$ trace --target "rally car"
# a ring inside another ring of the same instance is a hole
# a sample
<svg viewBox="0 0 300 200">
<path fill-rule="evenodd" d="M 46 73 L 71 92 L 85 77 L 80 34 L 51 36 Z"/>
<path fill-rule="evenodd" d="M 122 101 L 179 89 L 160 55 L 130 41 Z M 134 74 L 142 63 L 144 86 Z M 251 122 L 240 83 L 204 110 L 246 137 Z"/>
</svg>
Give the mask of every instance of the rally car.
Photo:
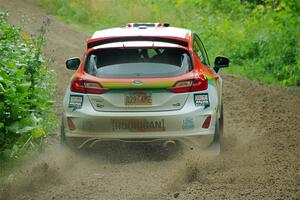
<svg viewBox="0 0 300 200">
<path fill-rule="evenodd" d="M 80 148 L 87 146 L 91 147 L 103 141 L 144 142 L 160 142 L 167 147 L 174 145 L 179 142 L 192 141 L 203 147 L 207 147 L 211 145 L 219 146 L 223 128 L 222 79 L 218 73 L 220 68 L 226 67 L 230 64 L 228 58 L 219 56 L 215 58 L 214 66 L 211 66 L 207 53 L 199 35 L 195 32 L 187 29 L 172 27 L 168 24 L 156 23 L 130 23 L 123 27 L 114 28 L 98 31 L 87 42 L 87 48 L 83 59 L 71 58 L 66 61 L 67 68 L 75 71 L 67 88 L 63 103 L 64 107 L 61 130 L 61 142 Z"/>
</svg>

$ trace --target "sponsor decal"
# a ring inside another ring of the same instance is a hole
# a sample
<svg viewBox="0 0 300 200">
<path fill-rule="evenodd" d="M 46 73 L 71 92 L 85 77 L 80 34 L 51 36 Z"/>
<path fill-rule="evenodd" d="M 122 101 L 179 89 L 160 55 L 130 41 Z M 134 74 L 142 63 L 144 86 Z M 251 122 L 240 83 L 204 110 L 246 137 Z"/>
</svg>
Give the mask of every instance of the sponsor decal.
<svg viewBox="0 0 300 200">
<path fill-rule="evenodd" d="M 70 95 L 68 107 L 71 108 L 73 108 L 73 110 L 80 109 L 82 107 L 83 103 L 83 96 L 79 95 Z"/>
<path fill-rule="evenodd" d="M 192 117 L 188 117 L 183 120 L 182 129 L 193 129 L 194 127 L 194 121 Z"/>
<path fill-rule="evenodd" d="M 123 130 L 131 132 L 144 132 L 161 131 L 165 131 L 165 124 L 164 119 L 156 120 L 136 119 L 112 119 L 112 127 L 113 131 L 121 131 Z"/>
<path fill-rule="evenodd" d="M 194 102 L 196 106 L 203 106 L 205 108 L 209 107 L 210 105 L 208 93 L 201 93 L 199 94 L 194 94 Z"/>
</svg>

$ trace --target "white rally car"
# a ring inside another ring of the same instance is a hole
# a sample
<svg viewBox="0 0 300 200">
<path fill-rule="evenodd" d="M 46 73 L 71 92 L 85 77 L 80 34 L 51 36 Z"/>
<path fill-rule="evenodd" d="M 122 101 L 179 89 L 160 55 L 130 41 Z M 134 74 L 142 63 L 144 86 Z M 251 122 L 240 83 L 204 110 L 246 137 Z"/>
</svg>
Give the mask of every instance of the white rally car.
<svg viewBox="0 0 300 200">
<path fill-rule="evenodd" d="M 148 142 L 161 142 L 167 146 L 175 144 L 180 141 L 195 141 L 201 146 L 206 147 L 212 144 L 219 146 L 223 128 L 222 80 L 218 73 L 219 69 L 229 65 L 229 60 L 225 57 L 217 56 L 213 67 L 211 66 L 204 46 L 198 34 L 190 30 L 186 29 L 171 27 L 167 24 L 153 23 L 146 23 L 140 24 L 130 23 L 125 27 L 109 29 L 98 31 L 87 42 L 87 50 L 82 60 L 75 58 L 67 59 L 66 64 L 68 69 L 75 70 L 68 87 L 64 99 L 64 110 L 61 133 L 62 142 L 81 148 L 85 146 L 92 146 L 101 141 Z"/>
</svg>

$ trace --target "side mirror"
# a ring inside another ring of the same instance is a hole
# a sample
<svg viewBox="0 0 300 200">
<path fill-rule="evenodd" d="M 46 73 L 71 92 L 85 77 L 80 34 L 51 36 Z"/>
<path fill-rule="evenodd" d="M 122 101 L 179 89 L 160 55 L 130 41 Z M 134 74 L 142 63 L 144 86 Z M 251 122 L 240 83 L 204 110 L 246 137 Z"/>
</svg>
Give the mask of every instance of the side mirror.
<svg viewBox="0 0 300 200">
<path fill-rule="evenodd" d="M 217 73 L 218 72 L 220 68 L 224 68 L 229 66 L 229 62 L 230 62 L 228 58 L 226 57 L 221 56 L 217 56 L 215 59 L 214 66 L 215 64 L 214 69 Z"/>
<path fill-rule="evenodd" d="M 77 70 L 79 66 L 81 61 L 80 60 L 78 57 L 73 57 L 75 58 L 71 58 L 66 61 L 66 65 L 67 69 L 73 70 Z"/>
</svg>

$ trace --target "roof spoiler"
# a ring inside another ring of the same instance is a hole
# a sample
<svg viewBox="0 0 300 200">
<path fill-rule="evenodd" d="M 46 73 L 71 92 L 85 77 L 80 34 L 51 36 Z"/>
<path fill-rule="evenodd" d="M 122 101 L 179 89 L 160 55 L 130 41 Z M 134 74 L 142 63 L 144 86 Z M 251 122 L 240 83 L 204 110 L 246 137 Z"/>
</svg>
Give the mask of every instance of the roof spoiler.
<svg viewBox="0 0 300 200">
<path fill-rule="evenodd" d="M 185 40 L 181 38 L 175 38 L 177 37 L 172 38 L 168 37 L 155 37 L 139 36 L 135 36 L 133 37 L 119 37 L 101 38 L 89 39 L 87 42 L 87 47 L 88 49 L 93 47 L 109 43 L 119 42 L 136 41 L 150 41 L 163 42 L 175 44 L 186 47 L 188 47 L 188 42 Z"/>
</svg>

